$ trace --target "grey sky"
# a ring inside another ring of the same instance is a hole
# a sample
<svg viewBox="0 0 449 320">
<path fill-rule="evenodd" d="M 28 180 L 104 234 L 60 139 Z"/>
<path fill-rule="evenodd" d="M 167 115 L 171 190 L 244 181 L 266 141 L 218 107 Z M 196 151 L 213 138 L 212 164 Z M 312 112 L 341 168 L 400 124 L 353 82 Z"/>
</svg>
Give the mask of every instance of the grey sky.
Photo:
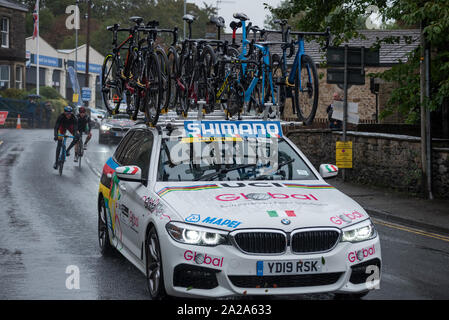
<svg viewBox="0 0 449 320">
<path fill-rule="evenodd" d="M 233 20 L 235 20 L 232 15 L 237 12 L 245 13 L 253 24 L 263 28 L 265 18 L 270 12 L 264 9 L 264 2 L 274 7 L 276 7 L 280 4 L 281 0 L 224 0 L 219 2 L 219 10 L 218 14 L 224 18 L 227 25 L 226 32 L 231 32 L 229 27 L 229 23 Z M 212 4 L 216 7 L 217 1 L 215 0 L 188 0 L 188 3 L 194 3 L 200 7 L 204 7 L 203 3 Z"/>
</svg>

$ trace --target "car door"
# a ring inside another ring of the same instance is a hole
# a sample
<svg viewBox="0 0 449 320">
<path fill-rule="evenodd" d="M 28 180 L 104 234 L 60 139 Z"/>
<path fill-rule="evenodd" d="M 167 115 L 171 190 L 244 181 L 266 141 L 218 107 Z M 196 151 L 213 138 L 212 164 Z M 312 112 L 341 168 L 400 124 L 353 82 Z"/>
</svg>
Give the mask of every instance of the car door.
<svg viewBox="0 0 449 320">
<path fill-rule="evenodd" d="M 150 130 L 141 129 L 143 130 L 136 130 L 130 142 L 128 152 L 125 156 L 121 165 L 135 165 L 141 168 L 142 172 L 142 179 L 145 183 L 136 182 L 120 181 L 121 196 L 119 200 L 119 204 L 123 226 L 123 237 L 125 242 L 125 246 L 137 257 L 141 257 L 142 244 L 140 240 L 141 234 L 145 231 L 142 223 L 145 212 L 144 203 L 144 197 L 147 193 L 147 184 L 154 137 Z"/>
</svg>

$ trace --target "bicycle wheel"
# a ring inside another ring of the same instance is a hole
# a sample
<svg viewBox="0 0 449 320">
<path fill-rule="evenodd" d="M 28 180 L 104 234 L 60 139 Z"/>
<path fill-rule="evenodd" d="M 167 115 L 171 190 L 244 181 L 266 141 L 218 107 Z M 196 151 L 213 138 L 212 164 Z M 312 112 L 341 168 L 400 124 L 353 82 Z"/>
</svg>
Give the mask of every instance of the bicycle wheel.
<svg viewBox="0 0 449 320">
<path fill-rule="evenodd" d="M 101 73 L 102 81 L 102 95 L 103 101 L 107 110 L 110 114 L 114 114 L 118 111 L 122 97 L 123 90 L 121 78 L 119 77 L 121 68 L 119 64 L 119 60 L 112 54 L 108 54 L 105 59 L 102 68 L 102 75 Z"/>
<path fill-rule="evenodd" d="M 80 138 L 78 145 L 78 165 L 80 170 L 81 168 L 82 159 L 84 151 L 84 147 L 82 137 L 81 135 Z"/>
<path fill-rule="evenodd" d="M 229 88 L 228 97 L 225 110 L 226 116 L 227 119 L 237 114 L 239 114 L 243 111 L 244 89 L 242 85 L 237 81 L 235 80 L 230 86 Z"/>
<path fill-rule="evenodd" d="M 215 75 L 214 70 L 216 62 L 216 59 L 214 51 L 210 45 L 206 45 L 203 49 L 199 71 L 198 88 L 198 100 L 202 100 L 206 102 L 204 106 L 204 112 L 209 113 L 213 111 L 215 103 L 215 90 L 214 85 Z"/>
<path fill-rule="evenodd" d="M 193 100 L 195 96 L 195 80 L 198 80 L 198 72 L 195 70 L 197 49 L 196 45 L 192 44 L 191 43 L 190 52 L 184 54 L 180 68 L 180 76 L 178 86 L 178 90 L 180 105 L 180 112 L 183 117 L 187 117 L 190 108 Z"/>
<path fill-rule="evenodd" d="M 178 66 L 178 60 L 179 60 L 177 51 L 175 47 L 170 47 L 168 51 L 168 55 L 167 56 L 168 60 L 169 74 L 169 84 L 168 88 L 169 92 L 168 97 L 169 95 L 169 101 L 168 108 L 176 108 L 178 105 L 178 92 L 177 88 Z"/>
<path fill-rule="evenodd" d="M 285 78 L 282 72 L 282 60 L 280 56 L 273 53 L 271 63 L 272 61 L 272 69 L 273 87 L 274 87 L 276 103 L 278 104 L 280 113 L 282 115 L 285 105 L 286 90 L 285 85 Z"/>
<path fill-rule="evenodd" d="M 319 87 L 318 78 L 316 67 L 311 57 L 303 54 L 301 61 L 300 80 L 301 78 L 301 88 L 299 85 L 299 72 L 298 67 L 295 76 L 295 83 L 294 88 L 293 103 L 298 119 L 307 125 L 311 124 L 314 119 L 316 113 L 318 102 Z"/>
<path fill-rule="evenodd" d="M 168 110 L 170 99 L 170 69 L 167 55 L 163 49 L 159 45 L 155 51 L 159 60 L 160 67 L 161 73 L 161 82 L 162 92 L 160 101 L 161 109 L 161 113 L 165 113 L 169 111 Z"/>
<path fill-rule="evenodd" d="M 155 126 L 158 120 L 161 110 L 161 105 L 160 103 L 162 92 L 161 74 L 159 61 L 158 57 L 156 53 L 152 52 L 147 55 L 146 62 L 145 71 L 144 69 L 145 75 L 148 80 L 149 87 L 146 90 L 144 101 L 146 120 L 148 124 Z"/>
</svg>

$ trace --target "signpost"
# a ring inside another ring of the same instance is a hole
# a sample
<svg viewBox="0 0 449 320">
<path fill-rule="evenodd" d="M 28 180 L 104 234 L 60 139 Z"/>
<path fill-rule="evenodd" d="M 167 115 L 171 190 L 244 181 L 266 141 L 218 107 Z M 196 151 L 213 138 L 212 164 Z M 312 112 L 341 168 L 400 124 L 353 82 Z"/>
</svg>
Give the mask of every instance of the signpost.
<svg viewBox="0 0 449 320">
<path fill-rule="evenodd" d="M 91 88 L 87 87 L 82 87 L 81 92 L 81 98 L 83 102 L 87 102 L 91 101 Z"/>
<path fill-rule="evenodd" d="M 337 161 L 337 166 L 342 165 L 342 168 L 352 168 L 352 142 L 350 147 L 345 144 L 347 139 L 346 136 L 348 117 L 348 100 L 347 93 L 349 85 L 365 85 L 365 66 L 378 66 L 380 61 L 379 54 L 379 50 L 374 50 L 363 47 L 350 47 L 347 45 L 340 47 L 329 47 L 327 51 L 327 65 L 334 68 L 327 69 L 327 83 L 332 84 L 338 84 L 343 85 L 344 89 L 343 115 L 342 119 L 343 129 L 343 141 L 337 141 L 336 149 Z M 345 170 L 342 170 L 342 175 L 344 181 L 345 179 Z M 351 116 L 351 122 L 359 121 Z M 350 162 L 347 158 L 350 149 Z"/>
</svg>

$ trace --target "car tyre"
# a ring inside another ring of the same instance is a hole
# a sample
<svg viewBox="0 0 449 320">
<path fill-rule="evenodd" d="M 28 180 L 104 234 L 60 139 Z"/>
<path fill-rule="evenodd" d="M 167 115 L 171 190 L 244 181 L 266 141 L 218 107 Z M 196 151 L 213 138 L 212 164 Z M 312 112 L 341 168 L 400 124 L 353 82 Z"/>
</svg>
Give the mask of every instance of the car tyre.
<svg viewBox="0 0 449 320">
<path fill-rule="evenodd" d="M 101 198 L 99 207 L 98 218 L 98 237 L 101 254 L 104 256 L 108 256 L 112 254 L 114 248 L 111 243 L 110 240 L 108 226 L 107 217 L 107 213 L 105 203 L 103 198 Z"/>
<path fill-rule="evenodd" d="M 159 240 L 156 229 L 153 225 L 149 231 L 147 236 L 146 243 L 146 274 L 147 284 L 150 295 L 153 300 L 161 300 L 167 298 L 163 277 L 163 272 L 161 254 Z"/>
</svg>

